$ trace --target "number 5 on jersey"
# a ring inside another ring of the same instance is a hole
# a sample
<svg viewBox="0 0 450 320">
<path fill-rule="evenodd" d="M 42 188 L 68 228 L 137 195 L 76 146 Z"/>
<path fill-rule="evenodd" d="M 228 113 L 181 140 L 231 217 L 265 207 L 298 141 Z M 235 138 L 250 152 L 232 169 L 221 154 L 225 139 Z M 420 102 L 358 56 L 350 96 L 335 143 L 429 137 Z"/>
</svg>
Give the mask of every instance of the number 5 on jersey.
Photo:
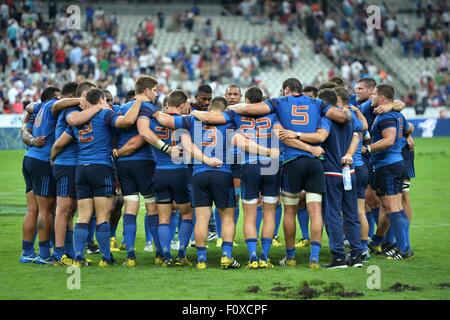
<svg viewBox="0 0 450 320">
<path fill-rule="evenodd" d="M 293 105 L 292 108 L 292 116 L 294 117 L 298 117 L 301 119 L 294 119 L 290 122 L 293 124 L 298 125 L 307 125 L 309 122 L 309 116 L 307 112 L 304 111 L 307 111 L 309 108 L 309 106 L 305 105 L 299 106 Z"/>
</svg>

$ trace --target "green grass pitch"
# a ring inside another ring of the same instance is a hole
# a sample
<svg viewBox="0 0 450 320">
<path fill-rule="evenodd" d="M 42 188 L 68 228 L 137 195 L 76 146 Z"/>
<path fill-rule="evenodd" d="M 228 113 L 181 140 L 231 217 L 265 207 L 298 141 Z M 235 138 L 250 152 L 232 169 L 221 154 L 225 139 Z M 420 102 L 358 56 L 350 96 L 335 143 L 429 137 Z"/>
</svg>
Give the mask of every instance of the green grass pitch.
<svg viewBox="0 0 450 320">
<path fill-rule="evenodd" d="M 327 270 L 311 270 L 307 268 L 309 248 L 297 250 L 298 267 L 290 268 L 277 266 L 271 270 L 221 270 L 219 265 L 220 249 L 211 241 L 208 250 L 209 270 L 197 270 L 193 267 L 185 268 L 164 268 L 153 265 L 154 256 L 143 252 L 144 240 L 143 215 L 138 216 L 137 252 L 138 266 L 131 270 L 121 265 L 125 258 L 125 253 L 115 253 L 118 265 L 103 269 L 95 264 L 91 267 L 81 269 L 81 288 L 77 290 L 68 290 L 66 281 L 70 275 L 64 267 L 24 265 L 18 263 L 21 247 L 21 226 L 25 208 L 24 184 L 21 172 L 23 151 L 0 151 L 0 299 L 185 299 L 294 299 L 300 297 L 295 294 L 306 280 L 323 294 L 314 299 L 345 299 L 339 295 L 326 292 L 326 287 L 335 282 L 341 283 L 347 291 L 364 293 L 356 299 L 450 299 L 450 265 L 450 184 L 450 150 L 450 138 L 437 138 L 432 140 L 416 139 L 416 172 L 418 177 L 413 181 L 411 193 L 414 216 L 411 228 L 412 245 L 416 255 L 411 261 L 390 262 L 381 257 L 374 257 L 361 269 Z M 241 216 L 237 230 L 237 242 L 239 246 L 234 248 L 234 255 L 244 266 L 247 259 L 247 252 L 243 238 Z M 367 289 L 368 276 L 367 269 L 369 265 L 377 265 L 380 271 L 381 290 Z M 396 283 L 407 284 L 418 289 L 395 292 L 388 289 Z M 321 254 L 321 263 L 329 261 L 330 255 L 326 237 L 325 236 Z M 281 248 L 272 248 L 271 257 L 275 263 L 283 257 L 285 249 Z M 192 261 L 196 257 L 194 249 L 188 249 L 188 255 Z M 257 286 L 261 289 L 256 293 L 247 291 L 250 286 Z M 100 257 L 96 255 L 91 257 L 96 263 Z M 119 225 L 118 236 L 123 231 Z M 275 286 L 282 291 L 272 291 Z M 283 240 L 282 227 L 279 234 Z"/>
</svg>

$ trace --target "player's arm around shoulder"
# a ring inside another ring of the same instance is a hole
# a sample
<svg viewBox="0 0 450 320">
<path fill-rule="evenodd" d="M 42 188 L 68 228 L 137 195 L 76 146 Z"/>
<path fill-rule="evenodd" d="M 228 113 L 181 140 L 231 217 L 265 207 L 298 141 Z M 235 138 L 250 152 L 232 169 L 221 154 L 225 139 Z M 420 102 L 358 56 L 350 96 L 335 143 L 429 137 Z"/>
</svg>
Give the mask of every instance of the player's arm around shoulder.
<svg viewBox="0 0 450 320">
<path fill-rule="evenodd" d="M 195 110 L 191 112 L 192 117 L 193 116 L 200 121 L 207 123 L 221 125 L 225 124 L 230 121 L 229 120 L 225 115 L 225 113 L 218 112 L 202 111 Z M 234 111 L 229 111 L 232 112 Z"/>
<path fill-rule="evenodd" d="M 148 101 L 146 97 L 144 95 L 140 94 L 141 95 L 137 95 L 135 100 L 132 106 L 125 114 L 125 115 L 118 116 L 117 121 L 116 119 L 115 126 L 118 128 L 127 128 L 133 125 L 136 121 L 140 111 L 141 106 L 144 101 Z"/>
<path fill-rule="evenodd" d="M 252 116 L 264 115 L 268 114 L 272 112 L 272 108 L 265 102 L 258 102 L 260 103 L 249 104 L 245 103 L 241 103 L 234 105 L 228 106 L 227 109 L 236 112 L 237 114 L 246 115 L 254 115 Z"/>
<path fill-rule="evenodd" d="M 51 150 L 51 152 L 50 157 L 52 164 L 58 154 L 64 149 L 64 147 L 71 143 L 74 139 L 67 129 L 63 132 L 63 133 L 54 143 Z"/>
<path fill-rule="evenodd" d="M 118 149 L 114 149 L 113 155 L 117 158 L 130 155 L 137 151 L 140 148 L 145 144 L 145 140 L 139 135 L 137 135 L 133 137 L 128 141 L 127 141 L 125 145 Z"/>
<path fill-rule="evenodd" d="M 154 118 L 163 126 L 171 129 L 175 129 L 175 117 L 169 114 L 165 113 L 161 111 L 156 111 L 153 115 Z"/>
</svg>

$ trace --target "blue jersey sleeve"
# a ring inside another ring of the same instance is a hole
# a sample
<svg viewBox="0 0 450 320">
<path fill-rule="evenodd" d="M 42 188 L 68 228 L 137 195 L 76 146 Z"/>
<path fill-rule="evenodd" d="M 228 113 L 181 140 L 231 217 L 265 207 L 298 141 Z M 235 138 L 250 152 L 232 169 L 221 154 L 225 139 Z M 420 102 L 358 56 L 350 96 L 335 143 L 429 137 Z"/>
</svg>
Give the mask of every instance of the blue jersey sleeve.
<svg viewBox="0 0 450 320">
<path fill-rule="evenodd" d="M 227 123 L 235 123 L 235 121 L 236 113 L 234 111 L 230 110 L 225 110 L 227 111 L 223 112 L 224 117 Z"/>
<path fill-rule="evenodd" d="M 192 120 L 192 116 L 174 116 L 174 123 L 175 129 L 185 129 L 189 130 L 191 127 Z"/>
<path fill-rule="evenodd" d="M 360 105 L 359 106 L 360 111 L 364 114 L 367 114 L 369 110 L 371 107 L 371 101 L 370 99 L 366 101 Z"/>
<path fill-rule="evenodd" d="M 320 120 L 319 126 L 318 127 L 319 129 L 323 129 L 327 131 L 328 132 L 330 132 L 331 128 L 331 120 L 325 117 L 322 117 Z"/>
<path fill-rule="evenodd" d="M 151 104 L 147 103 L 142 103 L 138 116 L 139 117 L 146 117 L 150 119 L 156 111 L 156 110 Z"/>
<path fill-rule="evenodd" d="M 397 123 L 396 119 L 392 115 L 386 114 L 381 116 L 378 122 L 378 126 L 379 126 L 381 132 L 386 129 L 389 128 L 397 128 Z"/>
<path fill-rule="evenodd" d="M 283 97 L 282 98 L 278 98 L 268 99 L 263 102 L 268 105 L 271 113 L 273 112 L 277 112 L 279 106 L 282 101 Z"/>
<path fill-rule="evenodd" d="M 113 128 L 117 127 L 115 125 L 118 118 L 118 115 L 112 110 L 105 110 L 107 111 L 103 114 L 103 118 L 104 120 L 106 125 Z"/>
<path fill-rule="evenodd" d="M 353 130 L 356 132 L 362 131 L 363 127 L 363 123 L 358 119 L 355 112 L 353 111 L 351 111 L 352 114 Z"/>
<path fill-rule="evenodd" d="M 321 115 L 323 118 L 331 107 L 332 106 L 326 103 L 322 100 L 320 99 L 316 99 L 319 103 Z"/>
<path fill-rule="evenodd" d="M 70 135 L 71 137 L 75 139 L 76 138 L 72 127 L 71 126 L 67 126 L 65 130 L 63 131 L 66 133 Z"/>
<path fill-rule="evenodd" d="M 67 111 L 65 113 L 65 120 L 67 123 L 67 120 L 70 114 L 74 112 L 79 112 L 80 110 L 80 108 L 78 107 L 74 107 L 67 109 Z"/>
</svg>

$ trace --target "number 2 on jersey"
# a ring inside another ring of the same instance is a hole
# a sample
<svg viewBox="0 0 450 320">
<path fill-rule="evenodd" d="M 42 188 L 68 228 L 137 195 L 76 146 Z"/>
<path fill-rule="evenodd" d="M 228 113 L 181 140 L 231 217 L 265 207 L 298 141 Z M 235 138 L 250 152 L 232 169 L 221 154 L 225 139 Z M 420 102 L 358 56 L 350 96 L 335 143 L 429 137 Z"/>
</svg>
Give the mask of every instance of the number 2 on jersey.
<svg viewBox="0 0 450 320">
<path fill-rule="evenodd" d="M 79 129 L 78 135 L 79 133 L 79 142 L 82 143 L 86 143 L 90 142 L 94 140 L 94 137 L 92 136 L 86 137 L 86 135 L 90 134 L 92 131 L 92 126 L 91 122 L 88 122 L 85 126 L 84 124 L 84 129 L 80 130 Z"/>
<path fill-rule="evenodd" d="M 291 113 L 293 117 L 298 117 L 301 119 L 294 119 L 290 122 L 293 124 L 298 125 L 307 125 L 309 122 L 309 116 L 307 112 L 304 111 L 309 109 L 309 106 L 305 105 L 298 106 L 294 105 L 292 107 L 292 111 Z"/>
</svg>

